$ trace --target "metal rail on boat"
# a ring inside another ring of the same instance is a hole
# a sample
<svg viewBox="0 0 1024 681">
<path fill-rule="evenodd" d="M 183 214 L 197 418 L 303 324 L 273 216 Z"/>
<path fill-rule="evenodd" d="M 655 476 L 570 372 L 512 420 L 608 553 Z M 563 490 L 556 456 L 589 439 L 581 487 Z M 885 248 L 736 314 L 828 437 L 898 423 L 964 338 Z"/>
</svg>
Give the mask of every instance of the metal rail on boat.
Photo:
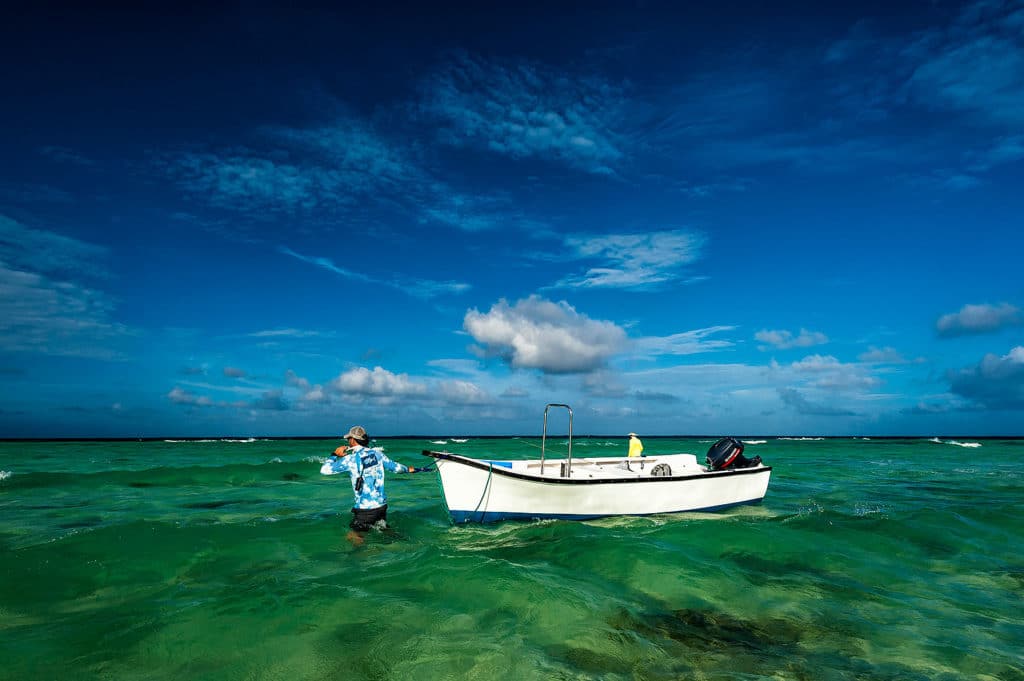
<svg viewBox="0 0 1024 681">
<path fill-rule="evenodd" d="M 561 404 L 551 403 L 546 405 L 544 412 L 541 454 L 540 465 L 540 474 L 543 475 L 544 471 L 544 466 L 548 412 L 551 407 L 562 407 L 568 410 L 569 416 L 568 443 L 568 452 L 567 461 L 562 466 L 561 473 L 561 477 L 571 477 L 572 457 L 572 437 L 573 415 L 571 407 L 566 404 Z"/>
</svg>

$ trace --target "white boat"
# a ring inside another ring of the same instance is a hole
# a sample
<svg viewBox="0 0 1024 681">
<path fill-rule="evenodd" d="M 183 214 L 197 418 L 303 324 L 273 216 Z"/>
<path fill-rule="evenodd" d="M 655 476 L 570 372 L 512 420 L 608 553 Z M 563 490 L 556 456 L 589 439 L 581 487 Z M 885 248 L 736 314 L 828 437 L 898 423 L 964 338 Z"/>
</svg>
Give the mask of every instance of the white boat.
<svg viewBox="0 0 1024 681">
<path fill-rule="evenodd" d="M 731 438 L 720 440 L 708 455 L 709 466 L 700 465 L 695 455 L 686 453 L 629 458 L 625 457 L 572 458 L 572 409 L 563 404 L 549 404 L 545 409 L 540 460 L 500 460 L 476 459 L 444 451 L 423 450 L 422 454 L 435 458 L 445 502 L 453 522 L 490 522 L 509 519 L 584 519 L 622 515 L 646 515 L 685 512 L 705 512 L 761 502 L 767 492 L 771 471 L 758 457 L 749 462 L 742 455 L 742 444 Z M 567 459 L 545 460 L 547 418 L 550 407 L 563 407 L 569 411 L 569 435 Z"/>
</svg>

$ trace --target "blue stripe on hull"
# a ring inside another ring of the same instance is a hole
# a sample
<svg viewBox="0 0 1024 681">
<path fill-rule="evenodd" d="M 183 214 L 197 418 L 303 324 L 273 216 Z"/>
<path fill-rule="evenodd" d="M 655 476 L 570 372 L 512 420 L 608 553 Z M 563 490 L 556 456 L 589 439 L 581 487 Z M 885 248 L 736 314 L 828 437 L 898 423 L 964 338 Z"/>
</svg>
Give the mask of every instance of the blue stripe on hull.
<svg viewBox="0 0 1024 681">
<path fill-rule="evenodd" d="M 755 500 L 744 501 L 710 507 L 652 514 L 539 514 L 508 512 L 490 512 L 455 510 L 448 510 L 454 523 L 466 523 L 471 522 L 486 523 L 507 520 L 539 520 L 552 519 L 575 520 L 586 520 L 607 517 L 611 515 L 629 515 L 633 516 L 652 515 L 663 515 L 673 513 L 686 513 L 713 512 L 744 505 L 756 505 L 761 503 L 763 499 L 753 499 Z"/>
</svg>

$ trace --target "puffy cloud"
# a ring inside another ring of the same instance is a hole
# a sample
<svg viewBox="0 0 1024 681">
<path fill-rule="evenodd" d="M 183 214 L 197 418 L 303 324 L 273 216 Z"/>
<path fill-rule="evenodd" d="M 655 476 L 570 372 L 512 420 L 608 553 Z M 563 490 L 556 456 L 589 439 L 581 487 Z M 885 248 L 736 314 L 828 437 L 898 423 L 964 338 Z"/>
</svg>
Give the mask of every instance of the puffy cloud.
<svg viewBox="0 0 1024 681">
<path fill-rule="evenodd" d="M 446 403 L 455 404 L 483 404 L 491 402 L 490 396 L 484 391 L 473 383 L 461 380 L 443 381 L 439 386 L 440 395 Z"/>
<path fill-rule="evenodd" d="M 177 404 L 201 406 L 211 406 L 213 403 L 209 397 L 197 395 L 190 391 L 176 386 L 168 393 L 167 398 L 172 402 Z"/>
<path fill-rule="evenodd" d="M 484 354 L 502 356 L 513 368 L 530 368 L 553 374 L 564 373 L 588 372 L 604 366 L 608 359 L 623 348 L 626 342 L 626 333 L 612 322 L 595 320 L 579 313 L 565 301 L 555 303 L 534 295 L 511 306 L 503 298 L 484 314 L 473 308 L 464 316 L 464 328 L 482 347 Z"/>
<path fill-rule="evenodd" d="M 974 305 L 970 304 L 966 305 L 958 312 L 943 315 L 936 323 L 936 329 L 940 337 L 952 337 L 973 334 L 983 334 L 997 331 L 1003 328 L 1020 325 L 1024 322 L 1020 309 L 1007 303 L 1002 303 L 998 305 L 984 304 Z"/>
<path fill-rule="evenodd" d="M 879 379 L 869 374 L 864 366 L 853 364 L 842 363 L 836 358 L 830 355 L 823 356 L 815 354 L 808 356 L 797 362 L 791 363 L 790 368 L 798 375 L 810 375 L 815 378 L 807 384 L 816 388 L 831 391 L 858 391 L 874 388 L 882 383 Z"/>
<path fill-rule="evenodd" d="M 249 403 L 249 408 L 272 411 L 288 411 L 289 405 L 283 397 L 282 392 L 278 390 L 266 391 L 260 398 Z"/>
<path fill-rule="evenodd" d="M 878 348 L 872 345 L 867 351 L 858 356 L 859 360 L 866 363 L 883 364 L 903 364 L 909 362 L 897 350 L 891 347 Z"/>
<path fill-rule="evenodd" d="M 779 388 L 777 392 L 784 403 L 794 409 L 799 413 L 804 415 L 823 416 L 853 416 L 856 412 L 840 407 L 811 401 L 796 389 L 788 388 Z"/>
<path fill-rule="evenodd" d="M 1007 355 L 999 356 L 989 353 L 976 366 L 949 372 L 946 377 L 950 380 L 952 392 L 992 409 L 1024 409 L 1024 346 L 1016 346 Z"/>
<path fill-rule="evenodd" d="M 415 382 L 406 374 L 395 374 L 377 365 L 372 371 L 364 367 L 353 368 L 341 374 L 330 383 L 330 388 L 347 396 L 386 397 L 414 397 L 426 395 L 428 391 L 425 384 Z"/>
<path fill-rule="evenodd" d="M 761 330 L 755 334 L 755 339 L 768 345 L 760 346 L 760 350 L 768 350 L 769 346 L 778 349 L 787 349 L 799 347 L 807 347 L 828 343 L 828 338 L 824 333 L 814 332 L 801 328 L 799 334 L 795 336 L 790 330 Z"/>
<path fill-rule="evenodd" d="M 806 357 L 799 361 L 792 363 L 792 368 L 798 372 L 814 372 L 833 371 L 842 367 L 842 363 L 836 358 L 830 355 L 821 355 L 815 354 Z"/>
</svg>

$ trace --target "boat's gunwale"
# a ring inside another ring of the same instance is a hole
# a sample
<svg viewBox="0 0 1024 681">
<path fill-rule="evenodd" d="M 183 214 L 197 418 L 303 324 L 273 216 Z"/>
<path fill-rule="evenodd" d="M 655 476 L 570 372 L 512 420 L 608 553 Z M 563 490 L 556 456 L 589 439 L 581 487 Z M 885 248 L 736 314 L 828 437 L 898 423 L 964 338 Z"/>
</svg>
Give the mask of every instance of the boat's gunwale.
<svg viewBox="0 0 1024 681">
<path fill-rule="evenodd" d="M 491 474 L 537 483 L 563 485 L 594 485 L 671 482 L 726 477 L 737 475 L 750 475 L 771 472 L 772 467 L 761 465 L 756 467 L 718 471 L 709 471 L 689 475 L 607 478 L 552 478 L 514 472 L 501 466 L 449 452 L 443 452 L 431 450 L 422 450 L 422 455 L 438 459 L 446 460 L 473 468 L 484 470 Z"/>
</svg>

